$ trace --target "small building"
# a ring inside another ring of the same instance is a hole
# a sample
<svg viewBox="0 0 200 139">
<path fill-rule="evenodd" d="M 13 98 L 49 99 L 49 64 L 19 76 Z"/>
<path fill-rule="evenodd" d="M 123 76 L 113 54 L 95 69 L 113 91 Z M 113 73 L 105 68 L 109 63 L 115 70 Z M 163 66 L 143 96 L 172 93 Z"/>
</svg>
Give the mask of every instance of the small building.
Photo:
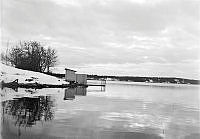
<svg viewBox="0 0 200 139">
<path fill-rule="evenodd" d="M 85 74 L 76 74 L 76 83 L 86 85 L 87 83 L 87 75 Z"/>
<path fill-rule="evenodd" d="M 76 76 L 75 72 L 77 71 L 65 68 L 65 72 L 66 70 L 65 75 L 65 80 L 71 83 L 75 82 L 76 80 Z"/>
</svg>

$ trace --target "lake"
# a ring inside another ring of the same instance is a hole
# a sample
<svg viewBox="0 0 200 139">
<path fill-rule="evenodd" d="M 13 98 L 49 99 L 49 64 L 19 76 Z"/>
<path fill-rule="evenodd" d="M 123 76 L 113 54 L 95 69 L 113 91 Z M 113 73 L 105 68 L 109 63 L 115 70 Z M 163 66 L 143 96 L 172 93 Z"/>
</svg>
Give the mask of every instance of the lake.
<svg viewBox="0 0 200 139">
<path fill-rule="evenodd" d="M 180 85 L 164 84 L 142 83 L 111 81 L 107 81 L 106 88 L 100 87 L 58 89 L 40 89 L 36 90 L 32 89 L 24 89 L 20 88 L 16 90 L 5 88 L 1 91 L 1 131 L 2 139 L 163 139 L 200 139 L 200 95 L 199 91 L 200 87 L 197 85 Z"/>
</svg>

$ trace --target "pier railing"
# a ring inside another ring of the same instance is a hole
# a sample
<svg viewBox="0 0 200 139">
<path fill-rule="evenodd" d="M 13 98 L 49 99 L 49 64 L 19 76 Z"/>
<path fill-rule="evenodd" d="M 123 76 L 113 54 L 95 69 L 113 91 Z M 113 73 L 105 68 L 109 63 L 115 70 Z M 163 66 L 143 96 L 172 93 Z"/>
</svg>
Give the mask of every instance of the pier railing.
<svg viewBox="0 0 200 139">
<path fill-rule="evenodd" d="M 90 86 L 105 86 L 106 84 L 106 80 L 104 79 L 96 80 L 88 79 L 87 81 L 87 85 Z"/>
<path fill-rule="evenodd" d="M 90 86 L 99 86 L 100 88 L 101 93 L 103 91 L 105 91 L 106 81 L 105 79 L 96 80 L 92 80 L 91 79 L 87 80 L 87 85 Z"/>
</svg>

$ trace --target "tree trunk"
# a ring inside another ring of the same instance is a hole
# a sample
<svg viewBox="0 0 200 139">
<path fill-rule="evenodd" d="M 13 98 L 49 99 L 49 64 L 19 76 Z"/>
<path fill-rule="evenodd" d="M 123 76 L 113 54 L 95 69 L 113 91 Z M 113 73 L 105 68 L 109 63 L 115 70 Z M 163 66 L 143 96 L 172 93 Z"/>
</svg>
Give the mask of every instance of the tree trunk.
<svg viewBox="0 0 200 139">
<path fill-rule="evenodd" d="M 49 74 L 49 66 L 47 66 L 47 71 Z"/>
</svg>

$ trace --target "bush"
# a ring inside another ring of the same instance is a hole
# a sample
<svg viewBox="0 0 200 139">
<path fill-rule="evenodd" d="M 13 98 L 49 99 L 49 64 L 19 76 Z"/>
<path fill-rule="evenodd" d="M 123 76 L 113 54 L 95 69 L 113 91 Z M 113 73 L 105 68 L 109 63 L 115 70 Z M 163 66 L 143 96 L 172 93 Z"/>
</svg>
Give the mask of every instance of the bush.
<svg viewBox="0 0 200 139">
<path fill-rule="evenodd" d="M 40 42 L 34 41 L 24 41 L 26 42 L 21 42 L 16 45 L 10 49 L 8 55 L 6 56 L 8 61 L 14 66 L 17 68 L 34 71 L 43 72 L 47 69 L 47 72 L 49 72 L 49 67 L 50 67 L 54 66 L 57 62 L 57 57 L 56 50 L 49 47 L 47 49 L 43 46 L 42 46 Z"/>
</svg>

